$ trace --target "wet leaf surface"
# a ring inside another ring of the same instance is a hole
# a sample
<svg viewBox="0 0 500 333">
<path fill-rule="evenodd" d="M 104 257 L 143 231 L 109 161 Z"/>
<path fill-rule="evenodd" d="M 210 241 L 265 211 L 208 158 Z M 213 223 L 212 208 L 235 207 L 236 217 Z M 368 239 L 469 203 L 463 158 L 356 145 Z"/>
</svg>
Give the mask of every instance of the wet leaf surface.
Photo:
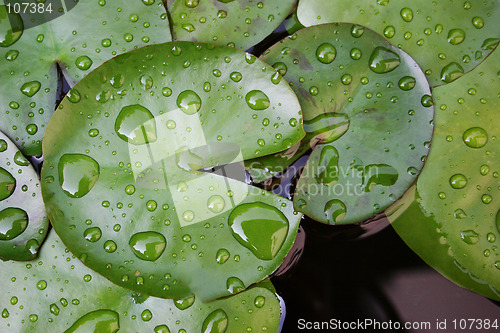
<svg viewBox="0 0 500 333">
<path fill-rule="evenodd" d="M 46 215 L 41 193 L 40 182 L 38 176 L 30 163 L 17 148 L 13 142 L 8 139 L 6 135 L 0 132 L 0 258 L 7 260 L 18 260 L 25 261 L 34 259 L 38 255 L 38 250 L 48 230 L 48 219 Z"/>
<path fill-rule="evenodd" d="M 194 292 L 203 301 L 237 292 L 265 278 L 278 267 L 293 244 L 301 215 L 295 212 L 291 202 L 281 197 L 247 185 L 241 161 L 246 158 L 274 153 L 297 143 L 304 135 L 301 126 L 290 126 L 290 117 L 300 118 L 300 107 L 293 92 L 284 80 L 275 82 L 276 71 L 258 59 L 234 48 L 188 42 L 175 42 L 147 47 L 120 56 L 98 68 L 72 89 L 50 121 L 44 143 L 44 164 L 42 172 L 42 189 L 49 216 L 56 231 L 71 251 L 93 269 L 120 285 L 144 293 L 165 298 L 184 297 Z M 273 126 L 262 126 L 263 119 L 268 119 Z M 77 94 L 82 97 L 76 101 L 71 97 Z"/>
</svg>

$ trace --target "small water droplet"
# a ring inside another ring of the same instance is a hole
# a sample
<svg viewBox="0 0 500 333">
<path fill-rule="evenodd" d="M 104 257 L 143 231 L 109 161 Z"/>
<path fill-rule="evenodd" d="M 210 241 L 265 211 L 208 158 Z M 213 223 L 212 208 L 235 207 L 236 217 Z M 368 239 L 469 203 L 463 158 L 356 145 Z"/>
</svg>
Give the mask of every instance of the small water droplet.
<svg viewBox="0 0 500 333">
<path fill-rule="evenodd" d="M 475 231 L 471 230 L 463 230 L 465 231 L 461 231 L 461 237 L 464 242 L 470 245 L 472 245 L 476 244 L 479 240 L 479 236 Z"/>
<path fill-rule="evenodd" d="M 267 109 L 270 105 L 270 101 L 267 95 L 263 92 L 259 90 L 252 90 L 246 94 L 246 101 L 249 107 L 254 110 L 263 110 Z"/>
<path fill-rule="evenodd" d="M 319 46 L 318 47 L 316 51 L 316 56 L 319 61 L 324 64 L 329 64 L 331 63 L 335 60 L 336 56 L 336 48 L 331 44 L 327 43 L 324 43 Z"/>
<path fill-rule="evenodd" d="M 212 195 L 207 201 L 207 206 L 210 211 L 217 214 L 223 211 L 225 207 L 225 203 L 224 198 L 219 195 Z"/>
<path fill-rule="evenodd" d="M 191 90 L 187 90 L 182 92 L 178 95 L 177 102 L 177 106 L 185 113 L 189 115 L 195 114 L 196 113 L 200 110 L 202 103 L 201 99 L 197 93 Z"/>
<path fill-rule="evenodd" d="M 488 138 L 486 131 L 482 128 L 478 127 L 472 127 L 465 131 L 463 135 L 463 139 L 466 145 L 472 148 L 480 148 L 486 145 Z"/>
<path fill-rule="evenodd" d="M 223 264 L 229 259 L 230 255 L 229 251 L 225 249 L 219 249 L 216 254 L 216 262 L 219 264 Z"/>
<path fill-rule="evenodd" d="M 93 62 L 88 56 L 79 56 L 75 61 L 75 65 L 81 70 L 87 70 L 92 66 Z"/>
<path fill-rule="evenodd" d="M 448 34 L 448 35 L 447 39 L 449 43 L 453 45 L 457 45 L 463 42 L 465 38 L 465 32 L 461 29 L 451 29 Z"/>
<path fill-rule="evenodd" d="M 150 231 L 135 234 L 130 238 L 129 244 L 133 252 L 139 259 L 147 261 L 156 261 L 163 253 L 166 247 L 167 243 L 166 238 L 161 234 L 156 232 Z"/>
<path fill-rule="evenodd" d="M 241 291 L 245 290 L 245 288 L 244 284 L 239 278 L 235 277 L 231 277 L 227 279 L 226 284 L 227 290 L 232 294 L 237 293 Z"/>
<path fill-rule="evenodd" d="M 401 90 L 406 91 L 412 90 L 415 86 L 416 82 L 416 80 L 414 77 L 410 76 L 405 76 L 399 80 L 398 85 Z"/>
<path fill-rule="evenodd" d="M 88 241 L 94 243 L 92 242 L 97 242 L 102 236 L 102 232 L 100 228 L 96 227 L 92 227 L 94 228 L 89 228 L 84 231 L 84 238 Z"/>
<path fill-rule="evenodd" d="M 400 59 L 399 55 L 392 51 L 383 47 L 376 47 L 372 53 L 369 62 L 369 66 L 372 71 L 378 74 L 383 74 L 392 71 L 400 65 Z"/>
<path fill-rule="evenodd" d="M 411 22 L 413 19 L 413 11 L 409 8 L 404 7 L 400 12 L 400 14 L 402 18 L 405 22 Z"/>
<path fill-rule="evenodd" d="M 174 299 L 174 305 L 180 310 L 185 310 L 192 306 L 194 304 L 195 300 L 195 295 L 190 295 L 186 297 Z"/>
</svg>

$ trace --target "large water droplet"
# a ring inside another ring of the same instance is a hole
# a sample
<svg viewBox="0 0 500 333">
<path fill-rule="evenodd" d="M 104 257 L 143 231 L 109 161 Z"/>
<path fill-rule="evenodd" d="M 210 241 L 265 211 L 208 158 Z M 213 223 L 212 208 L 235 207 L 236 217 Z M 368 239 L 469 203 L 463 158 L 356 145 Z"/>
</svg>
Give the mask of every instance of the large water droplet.
<svg viewBox="0 0 500 333">
<path fill-rule="evenodd" d="M 478 127 L 472 127 L 465 131 L 463 135 L 463 139 L 466 145 L 472 148 L 480 148 L 486 145 L 488 138 L 486 131 L 482 128 Z"/>
<path fill-rule="evenodd" d="M 23 84 L 21 88 L 21 92 L 25 95 L 29 97 L 31 97 L 35 95 L 39 90 L 41 86 L 41 83 L 38 81 L 31 81 Z"/>
<path fill-rule="evenodd" d="M 89 57 L 84 55 L 79 57 L 75 60 L 75 65 L 81 70 L 87 70 L 92 66 L 93 62 Z"/>
<path fill-rule="evenodd" d="M 0 201 L 1 201 L 11 196 L 15 189 L 16 185 L 16 179 L 6 170 L 0 167 Z"/>
<path fill-rule="evenodd" d="M 156 124 L 154 120 L 154 117 L 150 111 L 141 105 L 137 104 L 123 107 L 118 116 L 115 123 L 115 131 L 122 140 L 132 144 L 137 145 L 154 142 L 157 139 L 156 134 Z"/>
<path fill-rule="evenodd" d="M 389 72 L 397 68 L 400 64 L 400 58 L 398 54 L 394 52 L 383 47 L 377 47 L 372 53 L 369 60 L 369 66 L 372 71 L 376 73 L 381 74 Z"/>
<path fill-rule="evenodd" d="M 324 208 L 324 213 L 328 221 L 332 224 L 338 223 L 343 220 L 346 215 L 347 209 L 346 210 L 346 206 L 342 201 L 335 199 L 334 199 L 327 202 Z"/>
<path fill-rule="evenodd" d="M 183 310 L 184 310 L 190 307 L 194 304 L 195 300 L 195 295 L 189 295 L 189 296 L 182 298 L 174 299 L 174 304 L 178 309 Z"/>
<path fill-rule="evenodd" d="M 465 231 L 461 231 L 461 237 L 464 242 L 470 245 L 472 245 L 476 244 L 479 240 L 479 236 L 475 231 L 471 230 L 463 230 Z"/>
<path fill-rule="evenodd" d="M 229 251 L 225 249 L 219 249 L 216 254 L 216 262 L 219 264 L 223 264 L 229 259 L 230 255 Z"/>
<path fill-rule="evenodd" d="M 249 107 L 254 110 L 263 110 L 267 109 L 270 105 L 270 101 L 267 95 L 263 92 L 259 90 L 252 90 L 246 94 L 246 101 Z"/>
<path fill-rule="evenodd" d="M 6 208 L 0 212 L 0 240 L 10 240 L 15 238 L 21 234 L 28 226 L 28 217 L 27 213 L 23 210 L 18 208 Z"/>
<path fill-rule="evenodd" d="M 234 236 L 238 242 L 247 248 L 258 258 L 264 260 L 271 260 L 276 256 L 286 238 L 288 233 L 289 223 L 287 218 L 281 211 L 274 207 L 260 202 L 242 204 L 236 207 L 230 214 L 228 222 Z"/>
<path fill-rule="evenodd" d="M 462 174 L 456 174 L 452 176 L 449 181 L 452 188 L 456 189 L 460 189 L 464 188 L 467 184 L 467 178 Z"/>
<path fill-rule="evenodd" d="M 153 79 L 148 75 L 142 75 L 140 79 L 140 83 L 141 87 L 145 90 L 148 90 L 152 88 L 153 84 Z"/>
<path fill-rule="evenodd" d="M 225 203 L 224 198 L 219 195 L 213 195 L 208 199 L 207 204 L 209 210 L 216 214 L 222 212 L 225 206 Z"/>
<path fill-rule="evenodd" d="M 154 333 L 171 333 L 171 332 L 167 325 L 159 325 L 154 328 Z"/>
<path fill-rule="evenodd" d="M 416 80 L 414 77 L 410 76 L 405 76 L 399 80 L 398 85 L 401 90 L 407 91 L 411 90 L 415 87 L 416 81 Z"/>
<path fill-rule="evenodd" d="M 20 151 L 17 151 L 14 156 L 14 160 L 15 164 L 19 165 L 20 166 L 27 166 L 30 164 L 29 162 Z"/>
<path fill-rule="evenodd" d="M 92 242 L 97 242 L 102 236 L 102 232 L 100 228 L 96 227 L 92 227 L 94 228 L 89 228 L 84 231 L 84 238 L 88 241 L 94 243 Z"/>
<path fill-rule="evenodd" d="M 87 155 L 79 154 L 65 154 L 60 158 L 58 167 L 59 173 L 59 183 L 64 192 L 69 196 L 73 198 L 80 198 L 88 194 L 98 180 L 100 173 L 100 166 L 96 161 Z"/>
<path fill-rule="evenodd" d="M 239 278 L 235 277 L 231 277 L 227 279 L 226 284 L 227 290 L 232 294 L 245 290 L 245 286 L 244 284 Z"/>
<path fill-rule="evenodd" d="M 162 234 L 151 231 L 134 234 L 130 239 L 129 244 L 133 252 L 139 259 L 147 261 L 156 261 L 163 253 L 166 247 L 167 242 L 165 238 Z"/>
<path fill-rule="evenodd" d="M 202 333 L 223 333 L 226 331 L 228 324 L 228 318 L 226 313 L 221 309 L 217 309 L 208 315 L 204 321 L 202 327 Z"/>
<path fill-rule="evenodd" d="M 413 18 L 413 11 L 409 8 L 404 7 L 400 12 L 400 14 L 402 18 L 405 22 L 411 22 Z"/>
<path fill-rule="evenodd" d="M 338 139 L 345 134 L 349 127 L 350 122 L 348 116 L 343 113 L 324 113 L 312 119 L 304 121 L 304 129 L 309 135 L 313 136 L 313 141 L 319 141 L 322 143 L 329 143 L 334 141 Z"/>
<path fill-rule="evenodd" d="M 328 186 L 331 186 L 338 182 L 339 176 L 339 168 L 338 164 L 339 160 L 339 154 L 336 148 L 332 146 L 323 146 L 318 163 L 315 174 L 316 181 L 321 184 Z"/>
<path fill-rule="evenodd" d="M 457 45 L 463 42 L 465 38 L 465 32 L 461 29 L 451 29 L 448 34 L 448 38 L 447 39 L 449 43 L 453 45 Z"/>
<path fill-rule="evenodd" d="M 324 43 L 317 47 L 316 54 L 317 58 L 320 62 L 325 64 L 329 64 L 335 60 L 336 55 L 336 51 L 335 47 L 331 44 L 327 43 Z"/>
<path fill-rule="evenodd" d="M 365 167 L 363 175 L 363 184 L 362 189 L 366 192 L 371 192 L 376 185 L 391 186 L 395 184 L 398 178 L 398 174 L 397 170 L 393 167 L 389 165 L 383 164 L 376 164 L 372 165 L 369 165 Z"/>
<path fill-rule="evenodd" d="M 23 33 L 24 27 L 23 22 L 21 16 L 13 11 L 9 12 L 7 6 L 0 5 L 0 47 L 7 47 L 13 44 L 20 38 Z"/>
<path fill-rule="evenodd" d="M 451 63 L 442 68 L 441 75 L 441 80 L 444 82 L 448 83 L 453 81 L 464 75 L 464 70 L 461 65 L 455 62 L 451 62 Z"/>
<path fill-rule="evenodd" d="M 189 115 L 195 114 L 196 113 L 200 110 L 202 103 L 201 99 L 196 92 L 195 92 L 191 90 L 187 90 L 180 93 L 177 99 L 177 106 L 185 113 Z"/>
<path fill-rule="evenodd" d="M 102 309 L 104 310 L 99 310 L 88 313 L 80 318 L 68 329 L 63 333 L 78 333 L 95 332 L 116 333 L 120 329 L 119 320 L 119 316 L 117 312 L 110 310 L 106 310 Z"/>
</svg>

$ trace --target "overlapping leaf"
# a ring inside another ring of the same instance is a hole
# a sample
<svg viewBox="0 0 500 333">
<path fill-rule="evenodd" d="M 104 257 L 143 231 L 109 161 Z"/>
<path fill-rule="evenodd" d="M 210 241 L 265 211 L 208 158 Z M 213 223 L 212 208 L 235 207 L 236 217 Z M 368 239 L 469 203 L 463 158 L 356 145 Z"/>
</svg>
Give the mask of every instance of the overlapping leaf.
<svg viewBox="0 0 500 333">
<path fill-rule="evenodd" d="M 296 0 L 268 0 L 264 1 L 244 0 L 210 0 L 206 1 L 192 0 L 167 0 L 168 9 L 171 15 L 175 37 L 176 40 L 207 42 L 233 46 L 245 50 L 258 43 L 274 31 L 294 8 Z"/>
<path fill-rule="evenodd" d="M 247 162 L 247 166 L 253 167 L 252 174 L 259 177 L 291 163 L 310 148 L 314 149 L 295 190 L 294 201 L 296 209 L 321 222 L 334 224 L 355 223 L 382 211 L 399 198 L 415 179 L 423 164 L 431 138 L 433 111 L 429 88 L 424 75 L 414 61 L 407 55 L 370 30 L 351 24 L 326 24 L 304 29 L 278 43 L 265 52 L 261 58 L 279 70 L 295 91 L 303 108 L 304 126 L 307 135 L 300 145 L 274 156 Z"/>
<path fill-rule="evenodd" d="M 41 155 L 41 142 L 46 126 L 55 108 L 57 84 L 57 63 L 61 68 L 64 76 L 71 86 L 92 70 L 113 56 L 146 44 L 165 42 L 171 40 L 167 15 L 161 1 L 150 0 L 125 2 L 99 0 L 80 0 L 75 8 L 64 15 L 50 21 L 15 34 L 14 29 L 9 23 L 6 6 L 0 5 L 0 23 L 2 27 L 0 39 L 4 41 L 0 46 L 0 75 L 2 79 L 2 89 L 0 89 L 0 108 L 3 114 L 0 129 L 10 137 L 26 155 Z M 53 10 L 60 10 L 60 2 Z"/>
<path fill-rule="evenodd" d="M 30 260 L 36 257 L 39 247 L 46 235 L 48 228 L 48 219 L 45 213 L 38 176 L 30 163 L 10 140 L 0 131 L 0 258 L 7 260 Z"/>
<path fill-rule="evenodd" d="M 321 23 L 350 22 L 365 26 L 386 37 L 392 44 L 401 48 L 415 59 L 426 75 L 432 87 L 453 81 L 476 66 L 487 57 L 500 39 L 500 7 L 496 0 L 482 1 L 472 1 L 450 0 L 446 1 L 416 0 L 409 1 L 401 0 L 361 0 L 355 1 L 333 0 L 300 0 L 297 11 L 300 22 L 306 26 L 316 25 Z"/>
<path fill-rule="evenodd" d="M 52 118 L 44 142 L 44 164 L 42 172 L 42 190 L 50 219 L 65 244 L 90 267 L 120 285 L 147 294 L 166 298 L 183 297 L 193 292 L 203 301 L 236 292 L 263 279 L 278 267 L 293 243 L 300 218 L 288 200 L 253 187 L 232 178 L 244 177 L 244 169 L 237 162 L 250 157 L 273 153 L 297 143 L 304 134 L 301 126 L 290 126 L 290 118 L 300 119 L 300 107 L 294 93 L 272 68 L 249 54 L 229 47 L 187 42 L 175 42 L 146 47 L 117 57 L 94 71 L 72 89 Z M 212 167 L 217 169 L 212 173 L 201 173 Z M 272 126 L 261 125 L 265 118 Z"/>
<path fill-rule="evenodd" d="M 434 94 L 439 111 L 436 115 L 436 127 L 431 152 L 427 162 L 418 180 L 416 190 L 411 191 L 403 203 L 396 203 L 388 213 L 396 230 L 412 249 L 431 265 L 453 281 L 491 298 L 500 299 L 500 255 L 497 250 L 500 244 L 499 176 L 498 163 L 500 151 L 497 141 L 500 133 L 497 125 L 500 114 L 498 107 L 498 96 L 500 61 L 500 53 L 496 50 L 480 65 L 466 76 L 448 85 L 436 88 Z M 440 251 L 433 251 L 439 247 Z"/>
<path fill-rule="evenodd" d="M 175 332 L 242 332 L 247 330 L 277 332 L 280 320 L 280 305 L 271 283 L 267 282 L 259 284 L 240 294 L 206 304 L 195 297 L 177 301 L 161 299 L 135 293 L 115 285 L 86 267 L 66 249 L 55 233 L 51 232 L 42 250 L 39 260 L 30 264 L 15 262 L 0 262 L 0 279 L 5 284 L 0 299 L 0 330 L 19 332 L 115 332 L 154 332 L 158 333 Z"/>
</svg>

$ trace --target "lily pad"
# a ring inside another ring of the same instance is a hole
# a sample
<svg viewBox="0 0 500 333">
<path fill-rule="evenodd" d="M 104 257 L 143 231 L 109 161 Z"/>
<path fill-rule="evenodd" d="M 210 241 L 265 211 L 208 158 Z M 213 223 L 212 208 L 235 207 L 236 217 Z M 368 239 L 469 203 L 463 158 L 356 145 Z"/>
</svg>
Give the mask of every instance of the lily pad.
<svg viewBox="0 0 500 333">
<path fill-rule="evenodd" d="M 168 9 L 170 13 L 173 26 L 174 38 L 180 40 L 206 42 L 229 45 L 245 50 L 258 43 L 274 31 L 295 7 L 296 0 L 269 0 L 265 1 L 243 0 L 210 0 L 206 1 L 192 0 L 167 0 Z"/>
<path fill-rule="evenodd" d="M 25 158 L 12 141 L 8 139 L 6 135 L 0 132 L 0 258 L 7 260 L 16 260 L 25 261 L 34 259 L 37 255 L 39 247 L 46 235 L 48 228 L 48 222 L 42 198 L 39 178 L 29 161 Z"/>
<path fill-rule="evenodd" d="M 424 71 L 431 86 L 439 85 L 450 82 L 471 70 L 488 56 L 500 39 L 500 8 L 497 1 L 439 1 L 415 0 L 410 2 L 399 0 L 366 0 L 354 1 L 332 0 L 300 0 L 297 10 L 299 21 L 306 26 L 337 22 L 349 22 L 365 26 L 388 38 L 390 42 L 411 55 Z"/>
<path fill-rule="evenodd" d="M 54 110 L 57 96 L 58 66 L 69 83 L 73 85 L 85 75 L 105 61 L 118 54 L 148 44 L 170 41 L 169 24 L 165 10 L 161 1 L 132 1 L 125 6 L 115 1 L 80 1 L 76 9 L 48 22 L 20 32 L 17 40 L 0 46 L 0 74 L 3 83 L 0 92 L 0 108 L 3 114 L 0 129 L 9 136 L 26 155 L 41 155 L 41 141 L 47 124 Z M 0 5 L 0 23 L 8 29 L 0 31 L 8 37 L 14 30 L 3 15 L 7 10 L 6 6 Z"/>
<path fill-rule="evenodd" d="M 497 124 L 500 113 L 498 109 L 498 94 L 500 63 L 500 53 L 496 50 L 479 66 L 460 80 L 434 90 L 436 105 L 439 109 L 435 121 L 435 131 L 431 151 L 425 166 L 417 182 L 416 190 L 415 199 L 409 197 L 401 208 L 398 202 L 388 213 L 395 229 L 414 251 L 437 270 L 454 282 L 481 293 L 485 296 L 500 300 L 500 255 L 497 250 L 500 244 L 499 165 L 500 151 L 497 141 L 500 134 Z M 456 273 L 457 267 L 478 283 L 461 281 L 461 272 Z M 432 249 L 438 246 L 444 248 L 437 254 Z M 418 232 L 411 232 L 416 226 L 421 226 Z M 477 283 L 484 285 L 481 291 L 477 289 Z M 421 246 L 430 242 L 433 246 Z"/>
<path fill-rule="evenodd" d="M 271 282 L 261 283 L 237 295 L 209 303 L 203 303 L 195 296 L 185 300 L 167 300 L 138 294 L 117 286 L 86 267 L 67 250 L 55 233 L 51 232 L 42 250 L 38 261 L 29 264 L 16 262 L 0 262 L 0 277 L 5 286 L 0 299 L 0 330 L 20 332 L 115 332 L 119 331 L 134 332 L 242 332 L 247 330 L 277 332 L 280 320 L 280 305 Z"/>
<path fill-rule="evenodd" d="M 273 46 L 263 54 L 262 59 L 277 68 L 295 91 L 303 108 L 304 128 L 307 134 L 298 149 L 299 154 L 287 156 L 281 152 L 273 158 L 256 159 L 265 167 L 270 169 L 285 165 L 295 159 L 309 147 L 314 148 L 297 185 L 294 196 L 295 208 L 320 222 L 332 224 L 356 223 L 382 211 L 399 198 L 415 179 L 427 155 L 432 133 L 433 108 L 428 84 L 417 64 L 404 52 L 392 46 L 381 37 L 369 29 L 350 24 L 326 24 L 301 30 Z"/>
<path fill-rule="evenodd" d="M 302 127 L 290 125 L 290 118 L 300 118 L 300 106 L 293 92 L 284 80 L 278 80 L 274 69 L 251 55 L 230 47 L 190 42 L 173 42 L 144 48 L 118 56 L 94 71 L 72 89 L 50 121 L 44 141 L 44 163 L 42 173 L 42 191 L 51 222 L 65 244 L 90 267 L 121 286 L 147 294 L 164 298 L 184 297 L 194 292 L 203 301 L 231 294 L 265 278 L 279 266 L 293 243 L 301 216 L 293 210 L 293 203 L 283 198 L 247 185 L 241 160 L 277 152 L 298 142 L 304 135 Z M 74 93 L 83 97 L 78 101 L 71 100 Z M 263 119 L 267 119 L 273 126 L 262 126 Z"/>
</svg>

